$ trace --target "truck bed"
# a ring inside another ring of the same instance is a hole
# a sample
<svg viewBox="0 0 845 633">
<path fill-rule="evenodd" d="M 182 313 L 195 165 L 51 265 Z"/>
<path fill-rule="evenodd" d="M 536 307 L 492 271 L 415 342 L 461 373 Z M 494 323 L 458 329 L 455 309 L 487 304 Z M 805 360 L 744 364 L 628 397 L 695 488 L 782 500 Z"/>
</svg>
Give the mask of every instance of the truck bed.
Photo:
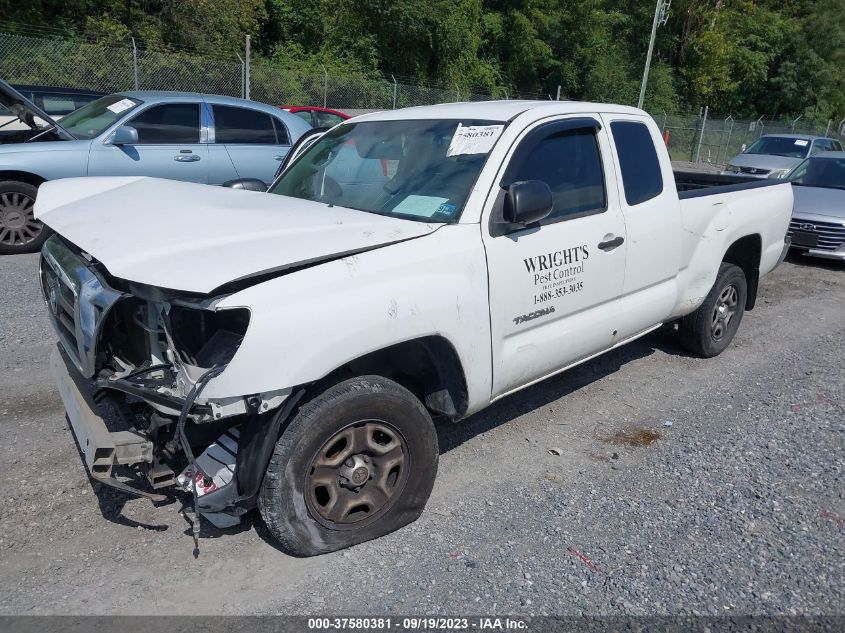
<svg viewBox="0 0 845 633">
<path fill-rule="evenodd" d="M 763 179 L 744 176 L 735 176 L 701 172 L 683 171 L 673 171 L 677 190 L 680 199 L 686 199 L 758 188 L 783 184 L 788 181 L 781 179 Z"/>
</svg>

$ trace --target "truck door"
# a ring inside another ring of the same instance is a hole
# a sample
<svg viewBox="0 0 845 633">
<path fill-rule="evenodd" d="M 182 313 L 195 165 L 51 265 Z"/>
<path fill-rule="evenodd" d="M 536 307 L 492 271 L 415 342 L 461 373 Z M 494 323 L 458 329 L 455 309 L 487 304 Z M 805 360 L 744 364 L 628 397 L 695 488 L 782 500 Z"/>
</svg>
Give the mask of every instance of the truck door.
<svg viewBox="0 0 845 633">
<path fill-rule="evenodd" d="M 627 263 L 621 305 L 625 317 L 620 329 L 620 336 L 627 338 L 657 325 L 671 313 L 677 301 L 677 278 L 680 266 L 681 220 L 678 198 L 673 179 L 663 177 L 672 170 L 668 154 L 660 146 L 662 142 L 658 128 L 648 118 L 623 115 L 603 115 L 611 141 L 620 200 L 628 235 Z"/>
<path fill-rule="evenodd" d="M 597 118 L 560 118 L 535 125 L 524 132 L 511 151 L 500 176 L 498 194 L 485 216 L 490 220 L 481 224 L 488 261 L 493 363 L 493 394 L 494 398 L 556 372 L 613 344 L 619 319 L 619 298 L 623 289 L 627 245 L 625 225 L 617 195 L 607 136 Z M 514 230 L 500 221 L 507 187 L 514 182 L 539 179 L 550 186 L 555 204 L 550 215 L 536 224 Z"/>
</svg>

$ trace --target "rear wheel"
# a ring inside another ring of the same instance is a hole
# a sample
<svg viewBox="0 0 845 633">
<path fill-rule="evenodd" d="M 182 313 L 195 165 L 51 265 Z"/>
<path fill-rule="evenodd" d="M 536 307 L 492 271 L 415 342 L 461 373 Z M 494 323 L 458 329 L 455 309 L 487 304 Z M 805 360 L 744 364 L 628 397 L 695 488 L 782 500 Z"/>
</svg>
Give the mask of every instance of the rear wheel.
<svg viewBox="0 0 845 633">
<path fill-rule="evenodd" d="M 438 459 L 437 437 L 430 416 L 418 399 L 406 389 L 389 380 L 374 375 L 351 379 L 333 386 L 303 406 L 279 439 L 267 470 L 259 497 L 259 508 L 266 527 L 287 552 L 301 556 L 308 556 L 337 550 L 385 535 L 417 519 L 423 510 L 434 483 Z"/>
<path fill-rule="evenodd" d="M 747 298 L 747 283 L 743 271 L 737 265 L 722 263 L 713 287 L 698 310 L 680 320 L 679 329 L 682 344 L 690 351 L 702 357 L 712 357 L 718 355 L 728 347 L 735 335 L 741 322 Z"/>
<path fill-rule="evenodd" d="M 14 254 L 35 252 L 39 250 L 49 235 L 49 230 L 39 221 L 34 218 L 34 205 L 37 194 L 37 187 L 28 183 L 17 181 L 1 181 L 0 186 L 0 254 Z"/>
</svg>

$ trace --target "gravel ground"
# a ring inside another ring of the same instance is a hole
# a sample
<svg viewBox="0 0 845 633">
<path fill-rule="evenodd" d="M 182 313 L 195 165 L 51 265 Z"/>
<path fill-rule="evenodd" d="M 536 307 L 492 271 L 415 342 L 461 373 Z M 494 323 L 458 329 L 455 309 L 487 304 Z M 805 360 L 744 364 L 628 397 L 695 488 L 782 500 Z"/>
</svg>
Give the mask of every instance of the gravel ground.
<svg viewBox="0 0 845 633">
<path fill-rule="evenodd" d="M 0 258 L 0 482 L 0 614 L 274 613 L 395 614 L 506 613 L 541 614 L 845 614 L 845 371 L 845 266 L 792 258 L 761 283 L 759 307 L 745 317 L 734 345 L 717 359 L 703 360 L 684 355 L 668 331 L 655 334 L 515 395 L 462 423 L 438 428 L 442 452 L 438 482 L 420 521 L 376 542 L 312 559 L 292 559 L 272 547 L 251 525 L 220 532 L 205 525 L 200 557 L 195 561 L 178 501 L 157 506 L 89 485 L 46 367 L 52 339 L 37 288 L 35 255 Z"/>
</svg>

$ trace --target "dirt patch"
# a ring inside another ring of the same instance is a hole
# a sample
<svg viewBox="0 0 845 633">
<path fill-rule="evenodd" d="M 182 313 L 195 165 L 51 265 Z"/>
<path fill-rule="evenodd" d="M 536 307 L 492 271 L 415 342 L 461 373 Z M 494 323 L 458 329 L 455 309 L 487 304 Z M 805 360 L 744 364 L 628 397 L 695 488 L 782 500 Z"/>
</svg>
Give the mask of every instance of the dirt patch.
<svg viewBox="0 0 845 633">
<path fill-rule="evenodd" d="M 644 428 L 633 428 L 635 429 L 622 430 L 618 431 L 611 436 L 602 440 L 607 443 L 615 445 L 622 445 L 636 447 L 648 446 L 657 440 L 661 438 L 661 434 L 656 430 Z"/>
</svg>

